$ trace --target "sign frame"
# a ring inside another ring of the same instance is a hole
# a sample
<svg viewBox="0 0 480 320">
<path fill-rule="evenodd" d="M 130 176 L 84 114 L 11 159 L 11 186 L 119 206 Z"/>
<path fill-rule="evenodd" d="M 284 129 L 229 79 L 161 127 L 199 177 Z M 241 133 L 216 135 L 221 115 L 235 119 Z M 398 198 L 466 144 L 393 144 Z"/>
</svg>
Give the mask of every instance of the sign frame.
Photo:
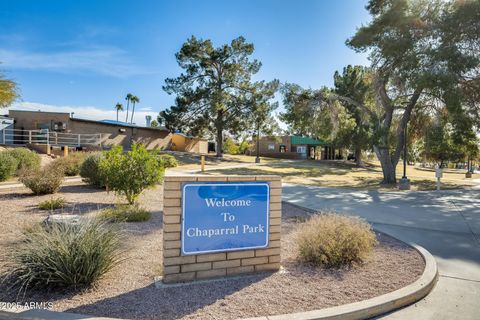
<svg viewBox="0 0 480 320">
<path fill-rule="evenodd" d="M 182 206 L 181 211 L 181 229 L 180 233 L 181 249 L 180 251 L 182 256 L 189 256 L 203 254 L 219 253 L 223 252 L 240 251 L 258 249 L 264 249 L 269 247 L 270 223 L 270 184 L 266 181 L 249 181 L 241 182 L 216 181 L 208 182 L 202 181 L 204 182 L 186 182 L 182 183 L 181 188 L 182 191 L 181 196 L 182 197 L 181 202 Z M 236 186 L 234 185 L 249 186 L 266 186 L 266 214 L 265 237 L 265 243 L 259 246 L 240 247 L 215 249 L 199 251 L 185 251 L 185 213 L 186 205 L 185 207 L 186 199 L 186 188 L 194 186 L 196 187 L 207 186 Z"/>
</svg>

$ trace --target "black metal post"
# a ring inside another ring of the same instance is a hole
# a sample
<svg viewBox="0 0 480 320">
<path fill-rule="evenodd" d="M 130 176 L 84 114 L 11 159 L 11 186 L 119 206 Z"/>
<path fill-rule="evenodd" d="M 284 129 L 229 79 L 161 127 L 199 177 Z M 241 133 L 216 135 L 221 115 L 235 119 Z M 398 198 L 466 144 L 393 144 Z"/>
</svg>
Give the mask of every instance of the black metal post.
<svg viewBox="0 0 480 320">
<path fill-rule="evenodd" d="M 256 157 L 255 161 L 256 163 L 260 163 L 259 148 L 259 139 L 260 129 L 260 125 L 257 125 L 257 135 L 256 139 L 257 137 L 256 144 Z"/>
<path fill-rule="evenodd" d="M 407 125 L 406 123 L 404 130 L 404 144 L 403 167 L 403 175 L 402 179 L 407 179 L 406 173 L 407 161 Z"/>
</svg>

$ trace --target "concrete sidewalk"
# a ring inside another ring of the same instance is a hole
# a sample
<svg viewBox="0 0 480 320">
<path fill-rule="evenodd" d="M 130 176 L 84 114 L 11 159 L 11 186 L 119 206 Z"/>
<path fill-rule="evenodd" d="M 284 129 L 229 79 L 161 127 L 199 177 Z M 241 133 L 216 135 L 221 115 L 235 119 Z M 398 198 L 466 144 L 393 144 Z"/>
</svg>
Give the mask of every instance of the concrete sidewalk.
<svg viewBox="0 0 480 320">
<path fill-rule="evenodd" d="M 361 191 L 316 187 L 300 185 L 284 184 L 283 200 L 312 209 L 333 209 L 337 211 L 360 216 L 372 223 L 376 229 L 392 235 L 406 242 L 419 244 L 431 252 L 437 261 L 440 277 L 438 284 L 426 298 L 415 304 L 393 313 L 382 317 L 382 319 L 480 319 L 480 192 L 476 190 L 464 190 L 429 192 L 393 192 Z"/>
</svg>

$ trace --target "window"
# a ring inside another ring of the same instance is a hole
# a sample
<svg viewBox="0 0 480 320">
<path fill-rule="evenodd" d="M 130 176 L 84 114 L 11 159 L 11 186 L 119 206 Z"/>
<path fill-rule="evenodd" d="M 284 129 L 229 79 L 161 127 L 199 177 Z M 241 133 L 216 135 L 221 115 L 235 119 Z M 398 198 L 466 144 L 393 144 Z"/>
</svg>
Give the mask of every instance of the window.
<svg viewBox="0 0 480 320">
<path fill-rule="evenodd" d="M 268 147 L 269 152 L 270 151 L 274 151 L 275 149 L 275 144 L 269 144 Z"/>
<path fill-rule="evenodd" d="M 301 153 L 305 154 L 306 152 L 306 146 L 297 146 L 296 148 L 296 152 L 299 153 Z"/>
<path fill-rule="evenodd" d="M 279 152 L 284 153 L 286 152 L 286 146 L 284 145 L 280 145 L 279 148 Z"/>
</svg>

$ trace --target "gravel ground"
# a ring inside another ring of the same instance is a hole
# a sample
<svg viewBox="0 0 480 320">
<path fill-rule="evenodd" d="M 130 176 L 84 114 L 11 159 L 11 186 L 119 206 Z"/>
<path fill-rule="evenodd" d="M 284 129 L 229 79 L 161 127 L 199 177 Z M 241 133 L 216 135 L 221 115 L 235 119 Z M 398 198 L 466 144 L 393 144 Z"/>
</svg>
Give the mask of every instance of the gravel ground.
<svg viewBox="0 0 480 320">
<path fill-rule="evenodd" d="M 304 265 L 297 262 L 295 252 L 295 230 L 301 217 L 306 217 L 309 213 L 298 207 L 283 203 L 282 244 L 282 265 L 285 271 L 273 274 L 267 273 L 160 289 L 155 288 L 153 278 L 161 273 L 162 230 L 161 225 L 162 196 L 161 186 L 144 193 L 140 200 L 142 205 L 154 213 L 149 222 L 122 224 L 128 246 L 129 259 L 102 279 L 95 288 L 80 292 L 50 293 L 35 293 L 25 297 L 23 301 L 53 301 L 55 310 L 94 315 L 135 319 L 231 319 L 305 311 L 334 306 L 366 299 L 396 290 L 415 281 L 423 273 L 424 261 L 415 250 L 396 240 L 383 234 L 377 234 L 379 242 L 370 260 L 364 264 L 349 269 L 325 270 Z M 43 211 L 36 210 L 36 204 L 52 196 L 32 196 L 26 188 L 0 192 L 0 215 L 4 223 L 0 224 L 0 248 L 11 245 L 19 236 L 18 229 L 33 222 L 41 221 L 48 215 Z M 65 197 L 69 204 L 62 212 L 87 214 L 119 201 L 111 194 L 83 185 L 70 185 L 62 188 L 59 195 Z M 0 301 L 15 301 L 15 297 L 1 294 L 4 290 L 0 286 Z M 5 269 L 0 263 L 0 272 Z"/>
</svg>

